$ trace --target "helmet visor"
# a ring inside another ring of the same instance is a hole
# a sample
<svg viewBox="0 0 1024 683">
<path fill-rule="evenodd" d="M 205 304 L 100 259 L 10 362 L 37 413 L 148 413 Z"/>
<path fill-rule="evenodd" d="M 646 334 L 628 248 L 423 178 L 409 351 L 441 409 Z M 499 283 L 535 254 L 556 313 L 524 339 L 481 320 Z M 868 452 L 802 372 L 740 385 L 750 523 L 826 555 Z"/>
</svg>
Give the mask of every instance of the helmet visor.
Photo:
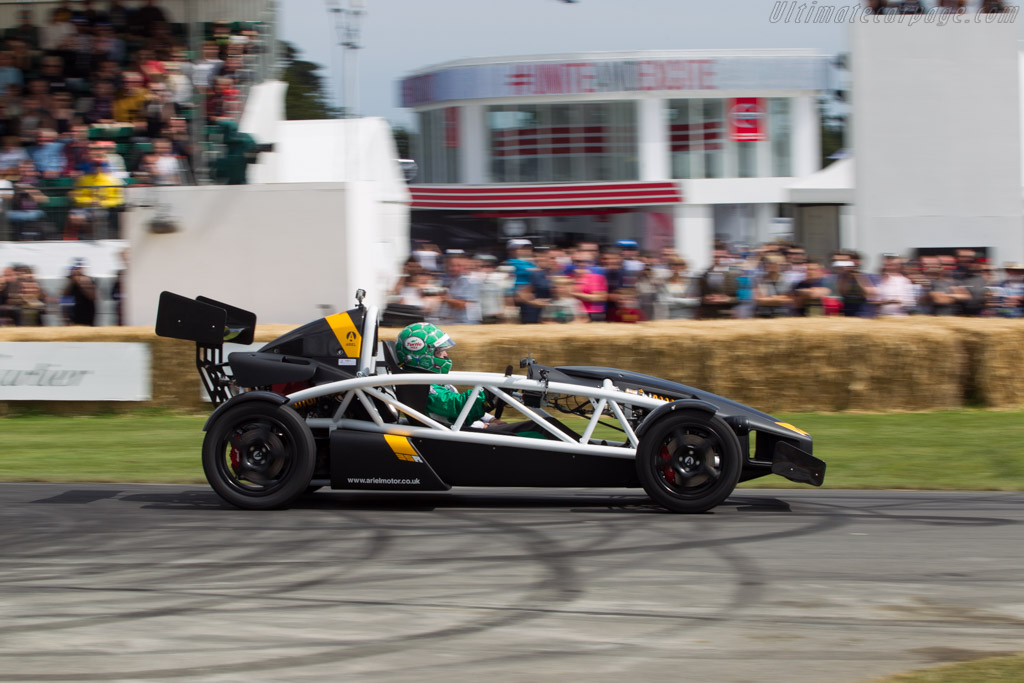
<svg viewBox="0 0 1024 683">
<path fill-rule="evenodd" d="M 446 333 L 434 345 L 433 350 L 435 357 L 442 351 L 454 347 L 455 343 Z"/>
</svg>

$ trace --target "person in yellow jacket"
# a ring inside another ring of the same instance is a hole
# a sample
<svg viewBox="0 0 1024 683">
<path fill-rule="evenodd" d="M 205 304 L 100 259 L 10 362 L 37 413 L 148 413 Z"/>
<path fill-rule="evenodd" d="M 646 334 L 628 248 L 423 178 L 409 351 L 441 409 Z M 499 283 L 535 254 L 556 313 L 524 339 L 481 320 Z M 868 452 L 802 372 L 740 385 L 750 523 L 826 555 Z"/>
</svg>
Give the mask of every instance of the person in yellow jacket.
<svg viewBox="0 0 1024 683">
<path fill-rule="evenodd" d="M 116 211 L 124 206 L 124 189 L 121 181 L 109 171 L 105 159 L 105 152 L 100 146 L 94 144 L 91 148 L 91 170 L 77 177 L 70 195 L 74 207 L 69 212 L 64 235 L 64 240 L 76 240 L 83 236 L 90 239 L 109 237 L 118 238 L 116 225 L 110 218 L 116 215 Z"/>
</svg>

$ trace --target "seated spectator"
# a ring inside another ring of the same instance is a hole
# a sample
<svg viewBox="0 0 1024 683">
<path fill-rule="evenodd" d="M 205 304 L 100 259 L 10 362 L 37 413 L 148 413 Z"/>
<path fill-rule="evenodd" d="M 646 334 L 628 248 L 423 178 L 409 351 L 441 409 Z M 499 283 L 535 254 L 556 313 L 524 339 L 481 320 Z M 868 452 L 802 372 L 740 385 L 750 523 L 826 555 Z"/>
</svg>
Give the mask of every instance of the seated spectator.
<svg viewBox="0 0 1024 683">
<path fill-rule="evenodd" d="M 541 316 L 541 322 L 546 324 L 581 322 L 589 322 L 589 317 L 583 303 L 572 294 L 572 278 L 562 275 L 551 278 L 552 292 L 552 298 L 543 309 Z"/>
<path fill-rule="evenodd" d="M 193 81 L 194 87 L 201 92 L 206 93 L 213 89 L 215 83 L 215 79 L 220 73 L 223 67 L 223 62 L 219 57 L 218 49 L 215 43 L 208 41 L 202 47 L 202 58 L 192 67 Z"/>
<path fill-rule="evenodd" d="M 113 26 L 107 23 L 101 23 L 95 27 L 95 34 L 92 45 L 93 59 L 97 63 L 107 60 L 120 64 L 124 64 L 126 57 L 126 49 L 125 42 L 116 34 Z"/>
<path fill-rule="evenodd" d="M 113 29 L 116 34 L 126 34 L 129 28 L 131 11 L 123 4 L 122 0 L 109 0 L 108 7 L 106 13 L 106 19 Z"/>
<path fill-rule="evenodd" d="M 115 112 L 116 94 L 114 82 L 105 80 L 95 83 L 91 105 L 86 113 L 86 120 L 91 124 L 111 124 L 115 122 Z"/>
<path fill-rule="evenodd" d="M 64 71 L 64 61 L 60 55 L 47 53 L 42 59 L 40 63 L 40 78 L 46 81 L 48 85 L 48 90 L 51 95 L 59 93 L 67 93 L 71 92 L 72 86 Z"/>
<path fill-rule="evenodd" d="M 59 135 L 63 136 L 69 134 L 75 124 L 85 120 L 75 110 L 72 96 L 67 92 L 60 92 L 53 95 L 53 105 L 52 116 L 54 124 L 54 129 Z"/>
<path fill-rule="evenodd" d="M 40 28 L 33 23 L 31 10 L 27 9 L 21 9 L 18 14 L 19 22 L 17 26 L 10 30 L 9 36 L 22 41 L 28 46 L 30 50 L 38 50 L 40 46 Z"/>
<path fill-rule="evenodd" d="M 0 327 L 5 326 L 13 325 L 15 321 L 14 313 L 8 305 L 8 301 L 15 296 L 18 288 L 18 275 L 15 266 L 6 266 L 0 276 Z"/>
<path fill-rule="evenodd" d="M 173 152 L 171 142 L 163 137 L 154 141 L 154 172 L 153 185 L 181 185 L 185 183 L 180 159 Z"/>
<path fill-rule="evenodd" d="M 93 279 L 86 274 L 84 258 L 75 258 L 70 268 L 62 298 L 66 322 L 69 325 L 78 325 L 91 326 L 95 325 L 97 290 Z"/>
<path fill-rule="evenodd" d="M 71 21 L 71 11 L 62 12 L 63 6 L 54 10 L 49 19 L 49 23 L 40 29 L 40 47 L 48 54 L 59 52 L 67 47 L 71 38 L 76 32 L 75 28 Z"/>
<path fill-rule="evenodd" d="M 151 139 L 162 137 L 170 122 L 175 116 L 176 110 L 171 98 L 171 94 L 166 84 L 161 80 L 154 80 L 150 91 L 151 95 L 144 108 L 144 114 L 146 122 L 146 130 L 145 135 Z"/>
<path fill-rule="evenodd" d="M 0 143 L 0 177 L 9 178 L 17 177 L 20 172 L 20 163 L 23 161 L 31 161 L 30 157 L 21 143 L 21 138 L 14 136 L 8 136 L 3 138 L 2 143 Z"/>
<path fill-rule="evenodd" d="M 905 316 L 912 312 L 915 306 L 915 294 L 913 285 L 909 278 L 903 274 L 903 261 L 900 257 L 886 254 L 883 258 L 882 272 L 875 290 L 875 302 L 878 306 L 877 315 L 885 317 L 898 316 Z"/>
<path fill-rule="evenodd" d="M 899 0 L 896 6 L 896 12 L 899 14 L 920 14 L 924 13 L 924 9 L 918 0 Z"/>
<path fill-rule="evenodd" d="M 130 177 L 125 161 L 122 155 L 117 152 L 116 143 L 109 140 L 102 140 L 98 141 L 93 141 L 90 146 L 91 150 L 96 153 L 111 175 L 123 184 L 126 179 Z"/>
<path fill-rule="evenodd" d="M 116 230 L 110 229 L 116 223 L 114 211 L 124 206 L 124 194 L 121 181 L 112 175 L 106 163 L 104 150 L 99 146 L 91 148 L 92 156 L 90 170 L 76 178 L 71 197 L 75 208 L 69 212 L 65 228 L 64 240 L 80 239 L 84 235 L 88 239 L 103 239 L 113 232 L 113 237 L 117 237 Z"/>
<path fill-rule="evenodd" d="M 16 295 L 6 303 L 13 315 L 16 325 L 26 327 L 37 327 L 43 325 L 43 316 L 47 307 L 45 296 L 34 277 L 22 282 Z"/>
<path fill-rule="evenodd" d="M 152 36 L 156 24 L 169 22 L 167 16 L 163 9 L 156 5 L 155 0 L 145 0 L 144 4 L 133 12 L 129 18 L 132 32 L 138 35 L 146 37 Z"/>
<path fill-rule="evenodd" d="M 962 13 L 966 11 L 966 0 L 938 0 L 935 7 L 940 10 L 940 11 Z"/>
<path fill-rule="evenodd" d="M 1003 266 L 1007 278 L 1000 284 L 1001 298 L 998 314 L 1001 317 L 1019 318 L 1024 317 L 1024 263 L 1008 263 Z"/>
<path fill-rule="evenodd" d="M 882 14 L 886 12 L 888 8 L 887 4 L 887 0 L 866 0 L 866 7 L 874 14 Z"/>
<path fill-rule="evenodd" d="M 44 128 L 37 131 L 36 145 L 29 152 L 31 159 L 42 178 L 47 179 L 53 179 L 61 176 L 66 166 L 65 146 L 66 142 L 60 139 L 56 130 Z"/>
<path fill-rule="evenodd" d="M 66 160 L 64 175 L 72 177 L 76 177 L 89 171 L 92 167 L 92 154 L 89 137 L 90 126 L 79 123 L 72 127 L 71 133 L 64 148 Z"/>
<path fill-rule="evenodd" d="M 49 200 L 39 189 L 39 175 L 34 164 L 29 160 L 22 160 L 19 165 L 20 174 L 13 183 L 14 192 L 7 215 L 15 240 L 23 240 L 30 239 L 35 240 L 44 239 L 44 221 L 46 217 L 43 207 L 48 204 Z"/>
<path fill-rule="evenodd" d="M 0 52 L 0 92 L 7 92 L 10 86 L 16 86 L 20 89 L 24 84 L 24 75 L 21 70 L 14 65 L 14 55 L 8 50 Z"/>
<path fill-rule="evenodd" d="M 825 315 L 824 300 L 831 295 L 831 290 L 828 285 L 823 267 L 819 263 L 809 260 L 806 264 L 806 274 L 805 279 L 795 285 L 791 290 L 790 295 L 793 301 L 793 309 L 794 315 L 802 317 L 815 317 Z"/>
<path fill-rule="evenodd" d="M 192 65 L 186 59 L 176 57 L 166 63 L 167 75 L 166 83 L 170 93 L 170 98 L 175 107 L 176 113 L 179 114 L 188 109 L 192 109 L 194 89 L 192 79 Z"/>
<path fill-rule="evenodd" d="M 142 76 L 136 72 L 126 72 L 123 76 L 123 87 L 121 92 L 115 100 L 113 111 L 115 122 L 132 124 L 140 134 L 147 129 L 146 107 L 152 96 L 148 89 L 144 85 Z"/>
<path fill-rule="evenodd" d="M 55 129 L 56 123 L 53 118 L 50 109 L 45 106 L 34 96 L 25 96 L 22 100 L 22 107 L 19 125 L 19 133 L 23 144 L 29 145 L 34 143 L 39 130 L 48 128 Z"/>
<path fill-rule="evenodd" d="M 241 110 L 241 94 L 231 78 L 226 76 L 217 76 L 215 80 L 214 88 L 208 93 L 206 101 L 207 118 L 209 122 L 228 121 L 237 120 Z"/>
<path fill-rule="evenodd" d="M 194 156 L 194 146 L 188 131 L 186 119 L 179 117 L 173 117 L 169 120 L 165 136 L 171 143 L 172 153 L 179 158 L 186 178 L 190 177 L 194 166 L 193 162 Z"/>
<path fill-rule="evenodd" d="M 1003 13 L 1009 11 L 1006 3 L 999 0 L 983 0 L 979 10 L 980 13 Z"/>
</svg>

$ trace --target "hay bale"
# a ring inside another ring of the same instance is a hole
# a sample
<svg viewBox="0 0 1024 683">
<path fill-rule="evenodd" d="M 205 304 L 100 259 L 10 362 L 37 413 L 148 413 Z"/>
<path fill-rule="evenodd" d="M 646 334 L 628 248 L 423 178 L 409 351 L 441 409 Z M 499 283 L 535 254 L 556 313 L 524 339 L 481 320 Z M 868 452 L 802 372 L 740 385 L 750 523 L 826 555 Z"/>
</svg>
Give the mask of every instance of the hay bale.
<svg viewBox="0 0 1024 683">
<path fill-rule="evenodd" d="M 917 317 L 904 319 L 869 320 L 830 318 L 725 321 L 659 321 L 634 325 L 615 324 L 450 326 L 446 329 L 458 344 L 451 354 L 458 370 L 503 372 L 509 364 L 519 374 L 519 360 L 528 354 L 544 365 L 590 365 L 623 368 L 701 388 L 767 411 L 915 410 L 953 408 L 972 400 L 991 407 L 1024 406 L 1024 320 L 1005 320 Z M 120 327 L 0 328 L 0 341 L 36 341 L 143 342 L 151 345 L 153 368 L 153 400 L 142 405 L 205 413 L 211 406 L 200 399 L 194 344 L 186 341 L 158 338 L 149 327 Z M 36 410 L 74 413 L 128 410 L 140 403 L 28 403 Z M 257 328 L 254 349 L 296 328 L 292 325 L 262 325 Z M 380 339 L 393 339 L 400 330 L 381 328 Z M 12 407 L 1 406 L 0 415 Z"/>
</svg>

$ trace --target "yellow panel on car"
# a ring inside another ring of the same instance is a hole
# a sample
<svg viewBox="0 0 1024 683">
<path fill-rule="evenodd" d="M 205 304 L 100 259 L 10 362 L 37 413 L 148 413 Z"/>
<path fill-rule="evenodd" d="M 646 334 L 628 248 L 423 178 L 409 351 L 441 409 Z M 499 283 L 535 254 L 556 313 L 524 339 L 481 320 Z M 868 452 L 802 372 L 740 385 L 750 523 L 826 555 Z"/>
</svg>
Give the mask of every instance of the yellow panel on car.
<svg viewBox="0 0 1024 683">
<path fill-rule="evenodd" d="M 361 335 L 348 312 L 342 312 L 324 318 L 330 326 L 342 348 L 348 358 L 358 358 L 360 353 L 361 343 L 362 342 Z"/>
<path fill-rule="evenodd" d="M 399 459 L 407 461 L 422 462 L 417 453 L 407 437 L 387 434 L 384 437 L 388 445 Z"/>
</svg>

